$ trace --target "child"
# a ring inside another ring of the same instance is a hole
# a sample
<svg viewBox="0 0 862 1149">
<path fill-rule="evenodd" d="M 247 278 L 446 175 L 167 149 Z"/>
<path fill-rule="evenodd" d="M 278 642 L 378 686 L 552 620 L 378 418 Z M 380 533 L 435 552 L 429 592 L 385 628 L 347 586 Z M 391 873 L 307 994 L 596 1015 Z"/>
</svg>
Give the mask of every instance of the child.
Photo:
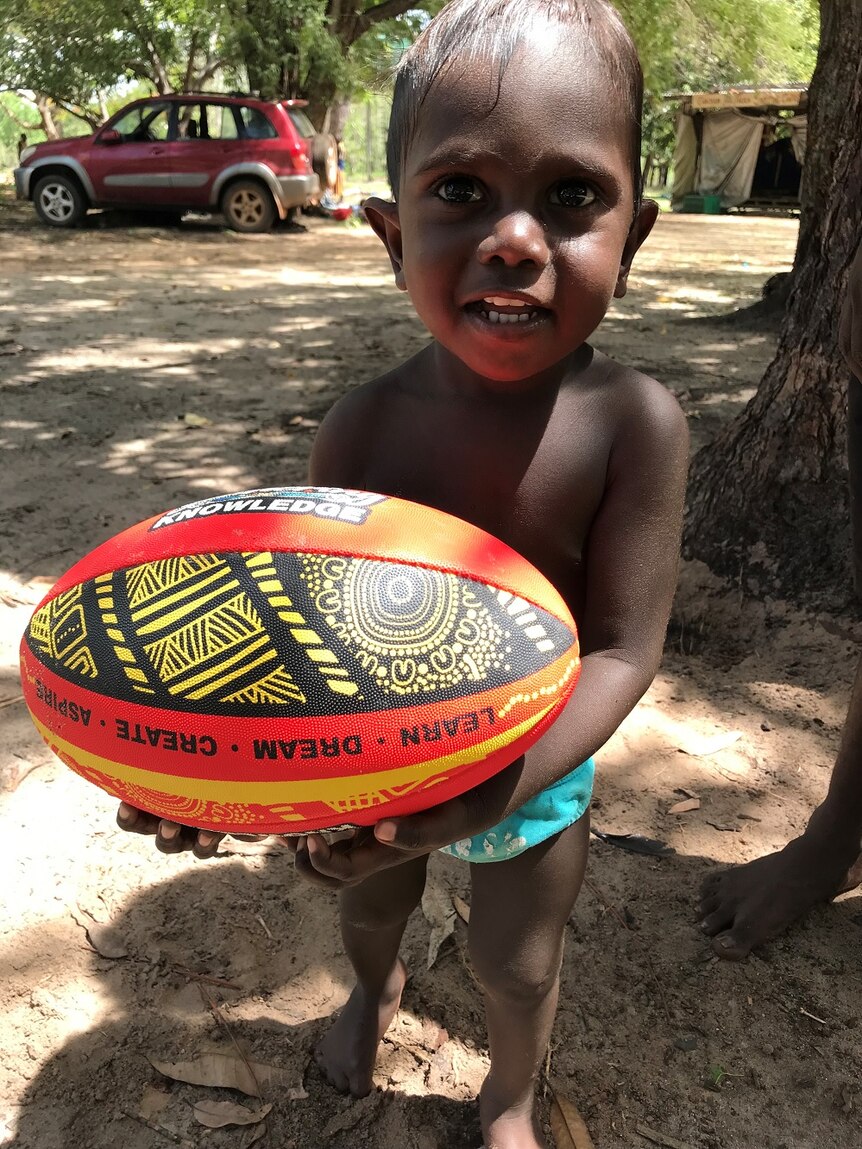
<svg viewBox="0 0 862 1149">
<path fill-rule="evenodd" d="M 389 172 L 396 202 L 368 201 L 365 214 L 387 248 L 398 288 L 407 292 L 433 339 L 415 358 L 345 396 L 323 422 L 312 454 L 312 483 L 363 488 L 423 502 L 465 518 L 503 539 L 536 564 L 564 594 L 579 624 L 583 661 L 581 680 L 564 715 L 532 751 L 476 791 L 416 817 L 380 822 L 372 834 L 332 845 L 316 835 L 298 843 L 297 866 L 306 877 L 339 888 L 344 943 L 357 975 L 356 989 L 319 1049 L 319 1062 L 334 1085 L 361 1095 L 370 1089 L 377 1045 L 397 1009 L 406 975 L 397 953 L 406 920 L 421 898 L 429 852 L 448 845 L 471 862 L 470 960 L 485 993 L 491 1064 L 479 1101 L 487 1149 L 537 1149 L 544 1141 L 534 1114 L 534 1087 L 554 1019 L 565 926 L 584 876 L 593 755 L 643 694 L 657 670 L 674 587 L 687 454 L 685 421 L 674 399 L 657 383 L 594 352 L 586 342 L 614 298 L 623 296 L 631 260 L 655 222 L 656 206 L 640 202 L 640 70 L 634 48 L 613 9 L 603 0 L 454 0 L 427 28 L 399 67 L 390 129 Z M 516 814 L 525 849 L 500 861 L 485 845 L 505 835 L 488 831 Z"/>
<path fill-rule="evenodd" d="M 345 396 L 323 422 L 312 455 L 311 482 L 372 490 L 422 502 L 465 518 L 506 541 L 540 568 L 565 596 L 579 625 L 583 666 L 579 683 L 563 715 L 532 750 L 477 790 L 416 816 L 381 822 L 371 831 L 332 844 L 315 834 L 295 843 L 297 869 L 307 878 L 339 891 L 343 939 L 358 980 L 345 1008 L 320 1045 L 318 1061 L 333 1085 L 358 1095 L 370 1091 L 377 1047 L 398 1006 L 407 973 L 397 954 L 405 923 L 422 896 L 428 853 L 442 847 L 471 862 L 470 957 L 485 997 L 491 1064 L 478 1101 L 486 1149 L 537 1149 L 545 1144 L 534 1110 L 534 1088 L 554 1020 L 565 927 L 584 876 L 593 767 L 591 759 L 646 690 L 658 667 L 675 581 L 687 458 L 686 422 L 675 400 L 658 383 L 599 354 L 586 343 L 614 298 L 624 296 L 631 261 L 656 220 L 656 205 L 641 201 L 640 150 L 641 73 L 634 46 L 607 0 L 453 0 L 427 27 L 398 68 L 387 157 L 395 201 L 368 200 L 365 215 L 387 248 L 398 288 L 407 292 L 433 339 L 408 362 Z M 486 850 L 504 839 L 510 818 L 517 822 L 521 852 Z M 198 836 L 197 851 L 205 856 L 218 836 Z"/>
</svg>

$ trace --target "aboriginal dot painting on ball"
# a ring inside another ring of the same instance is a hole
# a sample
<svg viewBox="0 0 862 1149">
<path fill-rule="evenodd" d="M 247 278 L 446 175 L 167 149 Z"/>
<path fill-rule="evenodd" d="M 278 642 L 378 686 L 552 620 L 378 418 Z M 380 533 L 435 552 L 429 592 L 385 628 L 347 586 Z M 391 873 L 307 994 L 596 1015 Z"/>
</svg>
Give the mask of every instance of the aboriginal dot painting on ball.
<svg viewBox="0 0 862 1149">
<path fill-rule="evenodd" d="M 132 545 L 99 548 L 69 572 L 34 614 L 22 644 L 22 663 L 31 711 L 42 735 L 72 768 L 115 795 L 151 810 L 223 830 L 229 821 L 270 829 L 334 825 L 385 805 L 390 810 L 433 804 L 500 769 L 541 733 L 575 683 L 579 663 L 573 624 L 548 585 L 546 607 L 518 593 L 519 580 L 544 591 L 542 576 L 497 540 L 442 513 L 378 495 L 371 507 L 349 501 L 350 492 L 293 488 L 199 502 L 132 529 Z M 114 566 L 136 548 L 146 561 Z M 459 531 L 473 543 L 468 562 L 458 537 Z M 486 581 L 496 564 L 506 586 Z M 396 519 L 380 526 L 384 511 Z"/>
</svg>

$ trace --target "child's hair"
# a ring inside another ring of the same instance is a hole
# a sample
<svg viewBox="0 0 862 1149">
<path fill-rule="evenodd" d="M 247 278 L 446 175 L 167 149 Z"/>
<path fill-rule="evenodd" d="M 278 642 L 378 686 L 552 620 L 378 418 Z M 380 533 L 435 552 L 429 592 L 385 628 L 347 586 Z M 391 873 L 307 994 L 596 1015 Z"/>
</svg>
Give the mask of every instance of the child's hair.
<svg viewBox="0 0 862 1149">
<path fill-rule="evenodd" d="M 526 33 L 542 21 L 586 32 L 586 38 L 624 100 L 632 131 L 632 171 L 636 212 L 642 195 L 641 150 L 643 77 L 637 51 L 625 25 L 609 0 L 452 0 L 427 26 L 397 65 L 387 147 L 387 168 L 392 191 L 397 200 L 403 164 L 416 128 L 422 104 L 443 71 L 458 63 L 466 64 L 480 59 L 492 61 L 498 70 L 497 85 Z"/>
</svg>

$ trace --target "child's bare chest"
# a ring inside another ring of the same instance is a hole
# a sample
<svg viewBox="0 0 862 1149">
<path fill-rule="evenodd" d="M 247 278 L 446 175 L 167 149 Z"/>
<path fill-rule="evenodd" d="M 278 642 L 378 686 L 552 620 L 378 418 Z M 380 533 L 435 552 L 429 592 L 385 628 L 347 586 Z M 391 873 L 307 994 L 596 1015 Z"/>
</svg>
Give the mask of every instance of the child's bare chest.
<svg viewBox="0 0 862 1149">
<path fill-rule="evenodd" d="M 582 558 L 584 543 L 602 495 L 606 465 L 606 451 L 596 440 L 579 442 L 564 412 L 557 410 L 494 410 L 482 404 L 444 405 L 407 398 L 388 406 L 378 426 L 373 428 L 364 452 L 366 463 L 362 486 L 434 506 L 478 525 L 513 546 L 540 568 L 575 603 L 581 599 Z"/>
</svg>

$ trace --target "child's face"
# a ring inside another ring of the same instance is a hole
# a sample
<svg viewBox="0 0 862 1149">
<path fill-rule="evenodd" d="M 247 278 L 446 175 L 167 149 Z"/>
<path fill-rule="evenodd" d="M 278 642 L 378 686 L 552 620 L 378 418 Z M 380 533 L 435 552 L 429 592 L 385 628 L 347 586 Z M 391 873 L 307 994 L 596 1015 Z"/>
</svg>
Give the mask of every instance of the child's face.
<svg viewBox="0 0 862 1149">
<path fill-rule="evenodd" d="M 621 100 L 590 49 L 568 39 L 561 45 L 534 39 L 519 52 L 506 69 L 498 96 L 494 69 L 475 64 L 467 74 L 459 67 L 436 84 L 426 100 L 406 160 L 397 204 L 371 206 L 368 217 L 388 247 L 398 286 L 409 293 L 418 314 L 437 341 L 481 377 L 506 382 L 528 380 L 560 362 L 588 339 L 603 317 L 613 296 L 624 294 L 629 263 L 655 220 L 655 205 L 646 204 L 635 219 L 632 168 L 633 131 Z"/>
</svg>

